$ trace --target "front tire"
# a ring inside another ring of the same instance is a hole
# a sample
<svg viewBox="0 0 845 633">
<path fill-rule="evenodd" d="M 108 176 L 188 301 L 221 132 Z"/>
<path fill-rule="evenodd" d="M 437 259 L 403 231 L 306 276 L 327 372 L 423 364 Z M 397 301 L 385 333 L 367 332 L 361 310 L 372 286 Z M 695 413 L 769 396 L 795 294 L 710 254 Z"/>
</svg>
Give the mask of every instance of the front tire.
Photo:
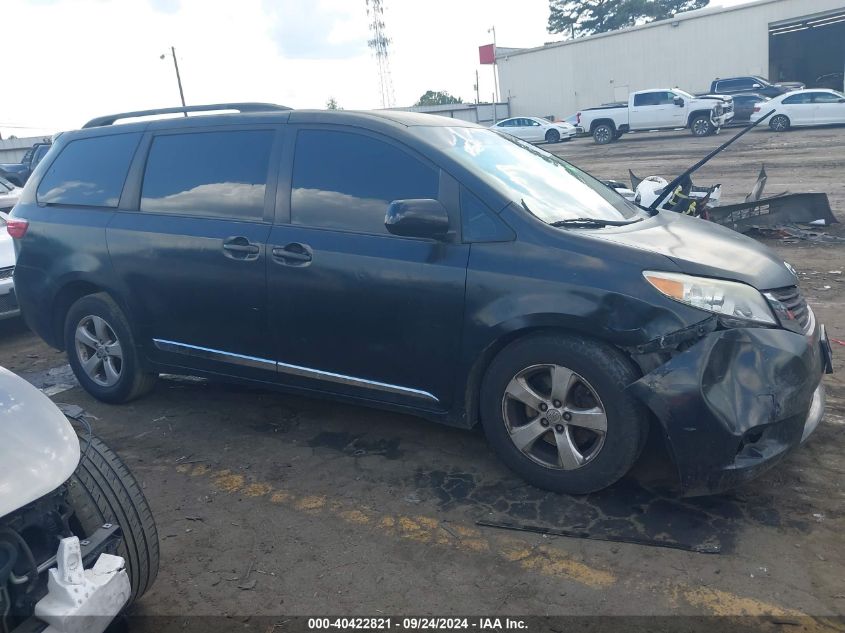
<svg viewBox="0 0 845 633">
<path fill-rule="evenodd" d="M 547 143 L 557 143 L 561 141 L 560 133 L 556 130 L 550 130 L 545 134 L 545 139 Z"/>
<path fill-rule="evenodd" d="M 690 129 L 692 134 L 697 137 L 703 137 L 712 135 L 716 128 L 712 123 L 708 115 L 698 115 L 690 122 Z"/>
<path fill-rule="evenodd" d="M 616 131 L 612 125 L 608 124 L 598 124 L 593 131 L 593 137 L 596 144 L 602 145 L 611 143 L 615 137 Z"/>
<path fill-rule="evenodd" d="M 77 379 L 87 392 L 99 400 L 112 404 L 128 402 L 150 391 L 155 384 L 156 375 L 144 371 L 141 365 L 135 341 L 124 313 L 109 295 L 104 292 L 83 297 L 75 302 L 68 311 L 65 322 L 65 346 L 70 364 Z"/>
<path fill-rule="evenodd" d="M 772 130 L 776 132 L 785 132 L 789 130 L 791 126 L 791 121 L 787 116 L 783 115 L 776 115 L 770 121 L 769 125 Z"/>
<path fill-rule="evenodd" d="M 83 535 L 89 535 L 106 523 L 117 524 L 121 529 L 123 538 L 116 553 L 124 558 L 131 587 L 131 594 L 126 608 L 141 597 L 152 584 L 157 575 L 159 564 L 159 544 L 157 530 L 150 508 L 139 484 L 118 455 L 98 438 L 93 436 L 89 439 L 80 438 L 80 448 L 83 455 L 77 468 L 68 483 L 68 501 L 74 512 L 70 524 Z"/>
<path fill-rule="evenodd" d="M 481 410 L 482 424 L 489 442 L 501 459 L 514 471 L 535 486 L 551 491 L 573 494 L 587 494 L 610 486 L 627 473 L 638 457 L 645 443 L 649 426 L 647 413 L 643 406 L 624 390 L 640 376 L 631 361 L 616 349 L 602 342 L 572 335 L 545 334 L 533 336 L 511 343 L 495 357 L 487 371 L 481 388 Z"/>
</svg>

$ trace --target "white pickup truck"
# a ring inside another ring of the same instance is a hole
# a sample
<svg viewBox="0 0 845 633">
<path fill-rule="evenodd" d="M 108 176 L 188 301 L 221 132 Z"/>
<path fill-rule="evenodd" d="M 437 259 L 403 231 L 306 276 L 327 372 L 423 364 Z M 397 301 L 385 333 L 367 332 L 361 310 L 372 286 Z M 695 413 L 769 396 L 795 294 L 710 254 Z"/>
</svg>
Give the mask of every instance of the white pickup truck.
<svg viewBox="0 0 845 633">
<path fill-rule="evenodd" d="M 679 89 L 654 89 L 634 92 L 630 94 L 628 102 L 609 104 L 581 111 L 577 116 L 578 127 L 592 135 L 597 144 L 607 144 L 619 138 L 626 132 L 666 129 L 689 128 L 694 136 L 706 136 L 714 133 L 734 117 L 733 99 L 726 95 L 709 95 L 697 97 Z"/>
</svg>

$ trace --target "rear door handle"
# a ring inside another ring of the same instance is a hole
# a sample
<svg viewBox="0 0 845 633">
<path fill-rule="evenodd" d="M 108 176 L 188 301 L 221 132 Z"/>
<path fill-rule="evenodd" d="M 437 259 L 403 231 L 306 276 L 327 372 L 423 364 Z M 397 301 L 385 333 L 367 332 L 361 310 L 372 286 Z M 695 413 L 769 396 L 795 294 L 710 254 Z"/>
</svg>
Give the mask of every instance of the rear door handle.
<svg viewBox="0 0 845 633">
<path fill-rule="evenodd" d="M 256 259 L 260 251 L 259 245 L 250 242 L 246 237 L 240 236 L 227 238 L 223 242 L 223 248 L 227 257 L 237 259 L 252 260 Z"/>
<path fill-rule="evenodd" d="M 313 251 L 309 246 L 299 243 L 291 243 L 281 247 L 273 247 L 271 252 L 274 260 L 281 264 L 290 265 L 303 265 L 312 261 L 313 257 Z"/>
</svg>

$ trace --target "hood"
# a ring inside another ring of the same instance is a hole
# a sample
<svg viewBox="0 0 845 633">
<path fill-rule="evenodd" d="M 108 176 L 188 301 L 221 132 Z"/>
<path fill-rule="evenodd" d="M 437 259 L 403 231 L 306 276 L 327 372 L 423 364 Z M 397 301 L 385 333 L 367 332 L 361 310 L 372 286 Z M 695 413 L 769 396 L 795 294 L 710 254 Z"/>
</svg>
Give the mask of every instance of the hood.
<svg viewBox="0 0 845 633">
<path fill-rule="evenodd" d="M 605 229 L 591 233 L 593 237 L 664 255 L 674 262 L 683 273 L 738 281 L 749 284 L 760 290 L 766 290 L 797 285 L 797 278 L 774 252 L 758 242 L 726 227 L 704 220 L 668 211 L 661 211 L 658 215 L 619 230 Z"/>
<path fill-rule="evenodd" d="M 77 467 L 80 457 L 79 441 L 70 423 L 49 398 L 27 382 L 4 368 L 0 367 L 0 466 L 0 517 L 5 516 L 55 490 L 70 477 Z"/>
<path fill-rule="evenodd" d="M 0 189 L 0 212 L 8 213 L 20 199 L 22 188 L 17 187 L 9 191 L 4 193 Z"/>
</svg>

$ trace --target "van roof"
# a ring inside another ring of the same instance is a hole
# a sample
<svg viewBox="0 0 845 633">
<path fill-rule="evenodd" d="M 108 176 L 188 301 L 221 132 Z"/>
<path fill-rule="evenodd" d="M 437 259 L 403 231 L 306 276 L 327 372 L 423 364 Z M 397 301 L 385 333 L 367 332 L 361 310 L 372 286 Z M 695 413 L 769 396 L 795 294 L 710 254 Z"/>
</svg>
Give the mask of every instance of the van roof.
<svg viewBox="0 0 845 633">
<path fill-rule="evenodd" d="M 131 131 L 126 128 L 143 129 L 173 128 L 175 124 L 195 125 L 260 122 L 310 122 L 350 124 L 379 121 L 389 122 L 406 127 L 417 126 L 445 126 L 478 127 L 475 123 L 449 117 L 413 112 L 392 110 L 360 111 L 294 110 L 285 106 L 261 103 L 229 103 L 221 104 L 167 108 L 119 113 L 97 117 L 87 122 L 82 129 L 101 128 L 114 126 L 122 132 Z M 179 117 L 140 120 L 115 126 L 118 121 L 132 119 L 144 119 L 148 117 L 185 114 L 187 121 Z M 188 113 L 209 113 L 199 117 L 188 117 Z"/>
</svg>

